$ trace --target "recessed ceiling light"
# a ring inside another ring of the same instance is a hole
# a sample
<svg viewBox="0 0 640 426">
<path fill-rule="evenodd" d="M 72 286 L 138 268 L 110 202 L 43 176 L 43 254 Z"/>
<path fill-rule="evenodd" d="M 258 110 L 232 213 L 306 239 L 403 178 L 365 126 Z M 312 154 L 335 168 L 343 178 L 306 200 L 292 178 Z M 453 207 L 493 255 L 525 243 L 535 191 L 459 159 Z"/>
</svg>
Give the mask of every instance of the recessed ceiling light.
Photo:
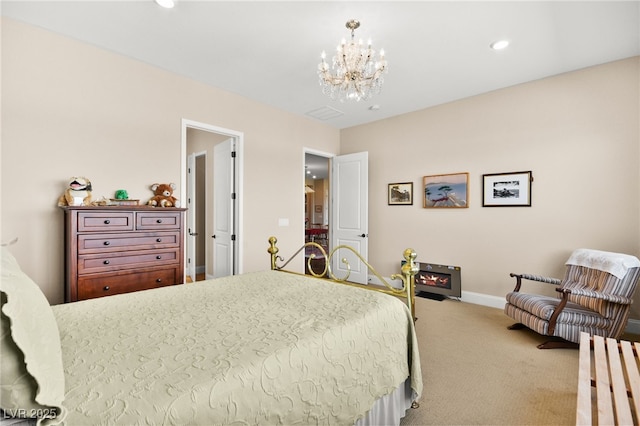
<svg viewBox="0 0 640 426">
<path fill-rule="evenodd" d="M 504 49 L 509 45 L 509 41 L 507 40 L 500 40 L 491 44 L 490 47 L 495 50 L 500 50 Z"/>
<path fill-rule="evenodd" d="M 160 6 L 164 8 L 172 8 L 176 5 L 175 4 L 173 0 L 155 0 L 156 3 Z"/>
</svg>

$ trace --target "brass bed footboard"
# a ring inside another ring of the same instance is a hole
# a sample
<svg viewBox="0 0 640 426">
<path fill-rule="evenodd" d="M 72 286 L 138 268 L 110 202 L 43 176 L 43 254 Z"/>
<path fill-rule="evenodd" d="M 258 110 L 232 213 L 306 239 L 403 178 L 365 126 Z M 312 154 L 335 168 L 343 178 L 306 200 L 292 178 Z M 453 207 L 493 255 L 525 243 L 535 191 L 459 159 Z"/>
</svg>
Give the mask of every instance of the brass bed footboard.
<svg viewBox="0 0 640 426">
<path fill-rule="evenodd" d="M 415 276 L 419 269 L 415 262 L 417 255 L 413 249 L 407 248 L 403 254 L 405 261 L 401 268 L 401 273 L 391 275 L 390 280 L 399 280 L 403 283 L 401 288 L 394 287 L 384 278 L 352 247 L 345 245 L 336 246 L 327 254 L 326 250 L 320 245 L 314 242 L 307 242 L 287 260 L 278 255 L 277 238 L 273 236 L 269 238 L 270 246 L 267 251 L 271 254 L 271 269 L 295 273 L 284 269 L 296 256 L 302 252 L 304 257 L 307 246 L 319 251 L 320 257 L 313 253 L 305 260 L 307 269 L 310 275 L 342 284 L 360 287 L 404 298 L 414 320 L 416 322 L 415 309 Z M 331 266 L 333 256 L 341 249 L 349 250 L 366 266 L 368 271 L 380 280 L 384 287 L 348 282 L 351 268 L 346 257 L 339 260 L 346 268 L 346 275 L 338 278 L 334 273 Z M 325 258 L 324 264 L 321 271 L 314 270 L 312 261 Z M 284 262 L 280 266 L 277 262 Z"/>
</svg>

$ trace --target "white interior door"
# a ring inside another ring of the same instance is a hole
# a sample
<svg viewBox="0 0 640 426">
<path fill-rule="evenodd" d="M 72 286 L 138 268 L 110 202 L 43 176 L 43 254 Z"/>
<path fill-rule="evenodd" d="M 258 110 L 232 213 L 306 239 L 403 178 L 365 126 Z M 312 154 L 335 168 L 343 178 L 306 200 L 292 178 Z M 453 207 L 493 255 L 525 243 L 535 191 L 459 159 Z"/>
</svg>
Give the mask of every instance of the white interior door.
<svg viewBox="0 0 640 426">
<path fill-rule="evenodd" d="M 195 233 L 196 225 L 196 210 L 195 206 L 196 200 L 195 193 L 196 195 L 196 163 L 195 159 L 197 154 L 193 153 L 188 155 L 187 160 L 187 215 L 187 225 L 186 248 L 187 252 L 186 257 L 186 275 L 190 278 L 192 282 L 196 282 L 196 238 Z"/>
<path fill-rule="evenodd" d="M 213 274 L 214 278 L 226 276 L 234 274 L 233 265 L 234 239 L 234 172 L 233 139 L 229 139 L 214 146 L 214 160 L 213 205 L 214 214 L 213 219 Z"/>
<path fill-rule="evenodd" d="M 331 161 L 331 189 L 332 199 L 331 234 L 332 248 L 342 245 L 350 246 L 359 253 L 368 261 L 368 152 L 363 152 L 333 157 Z M 364 284 L 368 282 L 368 269 L 354 254 L 347 250 L 342 250 L 333 257 L 332 270 L 337 277 L 342 278 L 347 274 L 347 266 L 339 260 L 346 258 L 350 267 L 349 281 Z"/>
</svg>

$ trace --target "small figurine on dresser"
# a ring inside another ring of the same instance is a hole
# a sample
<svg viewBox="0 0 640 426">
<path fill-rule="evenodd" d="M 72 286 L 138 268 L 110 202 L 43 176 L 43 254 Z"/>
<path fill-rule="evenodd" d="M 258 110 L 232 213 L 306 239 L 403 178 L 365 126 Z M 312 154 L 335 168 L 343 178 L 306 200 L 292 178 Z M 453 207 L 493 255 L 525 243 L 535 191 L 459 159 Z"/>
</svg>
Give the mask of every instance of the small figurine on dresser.
<svg viewBox="0 0 640 426">
<path fill-rule="evenodd" d="M 173 192 L 176 187 L 174 183 L 166 184 L 161 184 L 155 183 L 151 186 L 151 190 L 154 192 L 154 196 L 147 202 L 147 205 L 157 207 L 179 207 L 179 200 L 173 196 Z"/>
<path fill-rule="evenodd" d="M 92 189 L 91 181 L 85 177 L 77 176 L 70 179 L 68 186 L 63 195 L 58 199 L 58 206 L 87 206 L 91 205 L 92 197 L 91 193 Z"/>
</svg>

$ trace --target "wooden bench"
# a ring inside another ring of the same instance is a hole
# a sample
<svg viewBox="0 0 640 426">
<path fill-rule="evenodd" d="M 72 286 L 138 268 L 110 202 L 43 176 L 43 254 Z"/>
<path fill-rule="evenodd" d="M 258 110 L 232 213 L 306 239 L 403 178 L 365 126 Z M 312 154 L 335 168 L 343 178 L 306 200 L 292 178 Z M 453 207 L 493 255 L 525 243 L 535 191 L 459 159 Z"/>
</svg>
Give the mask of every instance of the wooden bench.
<svg viewBox="0 0 640 426">
<path fill-rule="evenodd" d="M 640 409 L 640 377 L 638 367 L 640 348 L 640 343 L 593 336 L 583 332 L 580 337 L 578 387 L 578 395 L 576 417 L 576 425 L 638 425 Z"/>
</svg>

